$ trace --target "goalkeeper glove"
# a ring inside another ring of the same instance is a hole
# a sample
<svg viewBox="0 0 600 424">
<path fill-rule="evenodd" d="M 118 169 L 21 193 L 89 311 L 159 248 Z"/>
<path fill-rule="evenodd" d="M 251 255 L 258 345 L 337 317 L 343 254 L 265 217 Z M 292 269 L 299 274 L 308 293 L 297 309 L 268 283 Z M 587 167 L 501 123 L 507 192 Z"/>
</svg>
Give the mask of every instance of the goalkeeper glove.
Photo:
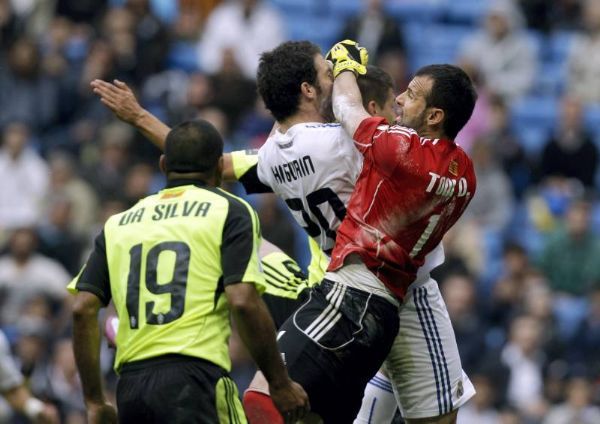
<svg viewBox="0 0 600 424">
<path fill-rule="evenodd" d="M 348 70 L 354 72 L 355 75 L 361 74 L 362 75 L 366 74 L 368 61 L 368 52 L 365 48 L 360 46 L 357 42 L 350 40 L 345 40 L 335 44 L 327 54 L 325 58 L 333 63 L 333 70 L 334 78 L 338 76 L 341 72 Z"/>
</svg>

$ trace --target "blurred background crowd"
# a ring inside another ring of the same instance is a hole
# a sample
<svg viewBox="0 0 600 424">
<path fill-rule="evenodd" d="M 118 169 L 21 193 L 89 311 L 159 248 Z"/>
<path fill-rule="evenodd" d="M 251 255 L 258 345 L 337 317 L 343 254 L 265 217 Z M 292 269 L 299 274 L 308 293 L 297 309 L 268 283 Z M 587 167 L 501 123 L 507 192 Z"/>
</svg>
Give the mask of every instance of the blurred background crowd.
<svg viewBox="0 0 600 424">
<path fill-rule="evenodd" d="M 479 98 L 474 115 L 456 141 L 473 157 L 478 179 L 478 192 L 465 215 L 445 240 L 446 263 L 435 271 L 454 325 L 464 366 L 479 393 L 459 414 L 460 423 L 600 423 L 600 206 L 598 197 L 600 130 L 600 0 L 8 0 L 0 0 L 0 326 L 9 338 L 16 359 L 33 393 L 58 405 L 64 423 L 84 422 L 84 406 L 71 348 L 69 301 L 64 286 L 78 271 L 105 219 L 163 186 L 157 166 L 158 151 L 130 127 L 115 120 L 89 89 L 91 79 L 124 80 L 134 89 L 142 105 L 169 124 L 200 117 L 211 121 L 225 137 L 227 150 L 259 148 L 274 123 L 257 96 L 254 77 L 260 53 L 288 39 L 310 39 L 325 50 L 336 40 L 353 37 L 370 50 L 371 62 L 390 72 L 400 93 L 416 69 L 428 63 L 454 63 L 465 67 L 478 86 Z M 306 266 L 308 259 L 305 235 L 272 194 L 248 198 L 259 212 L 264 235 Z M 238 338 L 231 341 L 234 377 L 243 391 L 254 369 Z M 103 368 L 113 390 L 112 351 L 103 346 Z M 0 402 L 0 422 L 11 422 L 9 408 Z M 241 195 L 239 186 L 229 188 Z"/>
</svg>

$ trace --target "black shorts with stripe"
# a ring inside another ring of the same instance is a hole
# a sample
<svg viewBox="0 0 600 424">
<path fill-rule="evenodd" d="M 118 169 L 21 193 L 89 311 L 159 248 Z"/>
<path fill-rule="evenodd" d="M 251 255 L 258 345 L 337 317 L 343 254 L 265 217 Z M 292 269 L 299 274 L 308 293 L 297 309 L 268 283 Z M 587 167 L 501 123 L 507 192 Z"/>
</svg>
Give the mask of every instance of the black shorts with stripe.
<svg viewBox="0 0 600 424">
<path fill-rule="evenodd" d="M 205 360 L 181 355 L 165 355 L 159 357 L 123 364 L 117 388 L 117 400 L 119 423 L 129 423 L 162 424 L 166 423 L 186 424 L 197 423 L 242 424 L 246 422 L 236 386 L 225 370 Z"/>
<path fill-rule="evenodd" d="M 325 423 L 345 424 L 353 422 L 360 408 L 365 387 L 370 379 L 374 376 L 386 357 L 398 332 L 398 308 L 383 298 L 342 284 L 326 280 L 309 291 L 307 298 L 281 327 L 278 336 L 278 344 L 291 378 L 301 384 L 309 396 L 312 411 L 321 416 Z"/>
</svg>

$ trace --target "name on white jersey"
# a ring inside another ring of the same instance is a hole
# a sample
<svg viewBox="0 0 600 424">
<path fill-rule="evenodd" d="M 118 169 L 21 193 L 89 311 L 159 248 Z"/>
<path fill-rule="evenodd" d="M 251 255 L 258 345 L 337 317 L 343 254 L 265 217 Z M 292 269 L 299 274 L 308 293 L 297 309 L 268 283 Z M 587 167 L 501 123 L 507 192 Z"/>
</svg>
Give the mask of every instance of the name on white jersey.
<svg viewBox="0 0 600 424">
<path fill-rule="evenodd" d="M 276 181 L 281 184 L 297 180 L 301 178 L 315 173 L 315 168 L 310 156 L 307 155 L 303 157 L 283 164 L 272 166 L 271 170 Z"/>
<path fill-rule="evenodd" d="M 435 194 L 440 196 L 447 197 L 454 195 L 458 197 L 470 196 L 467 184 L 467 179 L 465 178 L 456 179 L 438 175 L 437 173 L 429 172 L 430 178 L 431 176 L 430 182 L 426 189 L 428 193 L 435 191 Z"/>
</svg>

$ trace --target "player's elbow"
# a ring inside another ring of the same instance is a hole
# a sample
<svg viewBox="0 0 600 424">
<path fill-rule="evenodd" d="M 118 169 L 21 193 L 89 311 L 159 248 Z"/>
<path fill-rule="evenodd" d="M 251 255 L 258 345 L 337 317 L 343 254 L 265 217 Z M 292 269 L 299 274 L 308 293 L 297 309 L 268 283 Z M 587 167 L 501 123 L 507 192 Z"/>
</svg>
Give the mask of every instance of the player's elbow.
<svg viewBox="0 0 600 424">
<path fill-rule="evenodd" d="M 239 283 L 228 285 L 225 290 L 228 302 L 231 309 L 235 312 L 243 315 L 252 313 L 252 312 L 257 306 L 259 296 L 254 286 L 250 284 Z"/>
<path fill-rule="evenodd" d="M 89 293 L 82 292 L 77 295 L 74 302 L 73 301 L 72 312 L 74 321 L 84 321 L 96 317 L 100 306 L 100 302 L 98 298 L 94 295 Z"/>
</svg>

